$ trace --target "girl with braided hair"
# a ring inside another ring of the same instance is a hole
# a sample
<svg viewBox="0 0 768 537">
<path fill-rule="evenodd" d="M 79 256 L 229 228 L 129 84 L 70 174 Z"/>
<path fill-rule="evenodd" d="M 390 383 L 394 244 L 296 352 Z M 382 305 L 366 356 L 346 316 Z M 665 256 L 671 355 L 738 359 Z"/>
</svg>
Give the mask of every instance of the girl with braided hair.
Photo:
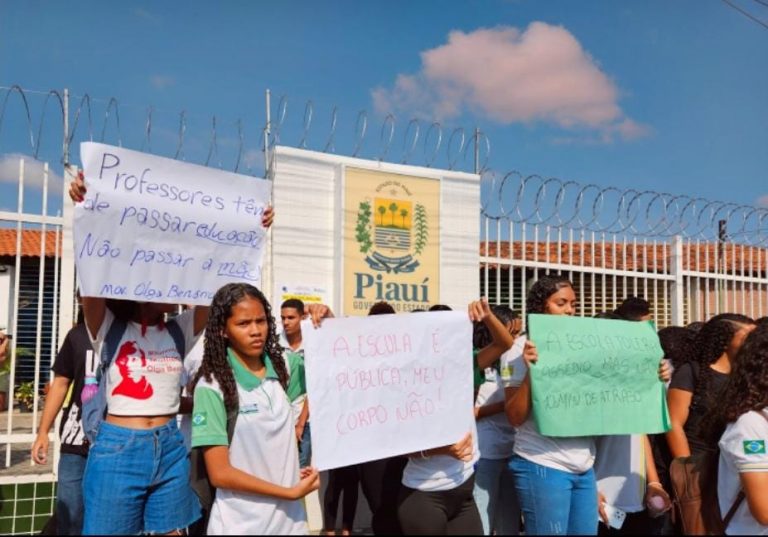
<svg viewBox="0 0 768 537">
<path fill-rule="evenodd" d="M 667 396 L 671 425 L 671 430 L 665 434 L 673 457 L 684 457 L 714 450 L 717 446 L 702 436 L 699 430 L 703 419 L 710 413 L 731 372 L 738 351 L 747 336 L 756 326 L 751 318 L 737 314 L 728 313 L 715 316 L 704 325 L 697 335 L 693 346 L 694 354 L 689 361 L 680 366 L 674 373 Z"/>
<path fill-rule="evenodd" d="M 727 384 L 718 399 L 718 404 L 705 424 L 704 433 L 720 447 L 717 493 L 721 516 L 725 517 L 734 505 L 738 506 L 724 532 L 730 535 L 768 535 L 768 455 L 765 448 L 768 443 L 768 324 L 762 323 L 747 338 L 740 350 Z"/>
<path fill-rule="evenodd" d="M 208 535 L 229 534 L 308 534 L 306 514 L 299 500 L 320 487 L 318 470 L 308 467 L 300 470 L 291 406 L 285 391 L 289 379 L 270 305 L 261 291 L 249 284 L 235 283 L 223 286 L 214 297 L 206 330 L 203 359 L 195 381 L 192 427 L 192 447 L 202 449 L 210 484 L 217 489 L 207 529 Z M 310 305 L 307 311 L 315 324 L 332 315 L 325 305 Z M 227 414 L 237 407 L 238 411 L 231 440 L 227 428 Z"/>
</svg>

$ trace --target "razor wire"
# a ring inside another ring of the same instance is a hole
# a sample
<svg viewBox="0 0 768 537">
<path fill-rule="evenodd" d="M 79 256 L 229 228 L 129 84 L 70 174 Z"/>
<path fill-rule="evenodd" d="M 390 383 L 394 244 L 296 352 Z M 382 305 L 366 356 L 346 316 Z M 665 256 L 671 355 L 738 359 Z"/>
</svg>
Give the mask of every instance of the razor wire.
<svg viewBox="0 0 768 537">
<path fill-rule="evenodd" d="M 707 199 L 683 194 L 673 194 L 650 190 L 622 189 L 568 181 L 553 177 L 546 178 L 536 174 L 527 175 L 514 171 L 502 175 L 489 171 L 483 174 L 482 215 L 494 221 L 503 220 L 518 224 L 541 225 L 557 229 L 570 229 L 609 234 L 626 234 L 642 238 L 669 238 L 676 236 L 705 240 L 724 239 L 758 245 L 768 244 L 768 208 Z M 718 237 L 721 226 L 726 232 L 726 237 Z"/>
<path fill-rule="evenodd" d="M 353 157 L 411 165 L 467 171 L 479 170 L 481 174 L 481 214 L 488 219 L 602 233 L 627 234 L 642 238 L 667 238 L 677 235 L 698 239 L 717 239 L 722 220 L 730 240 L 761 245 L 768 244 L 768 209 L 690 196 L 630 188 L 622 189 L 513 171 L 503 174 L 490 168 L 491 142 L 482 130 L 450 126 L 413 117 L 400 122 L 394 114 L 387 114 L 375 129 L 366 109 L 349 114 L 334 104 L 329 115 L 317 114 L 312 100 L 299 103 L 294 114 L 288 97 L 282 94 L 273 110 L 271 123 L 253 121 L 259 135 L 248 138 L 242 117 L 233 122 L 223 122 L 215 115 L 208 116 L 206 127 L 190 133 L 187 127 L 192 116 L 185 110 L 169 113 L 177 118 L 172 149 L 165 156 L 184 161 L 194 151 L 203 165 L 230 169 L 236 172 L 256 174 L 245 156 L 258 150 L 265 162 L 276 145 L 283 145 L 332 154 L 347 154 Z M 87 94 L 69 96 L 69 101 L 77 106 L 68 111 L 72 119 L 65 134 L 61 162 L 68 162 L 70 145 L 78 138 L 93 141 L 99 118 L 96 104 L 107 103 L 101 115 L 98 141 L 123 146 L 125 124 L 121 122 L 121 110 L 132 107 L 142 111 L 129 117 L 132 124 L 141 125 L 141 140 L 130 144 L 150 153 L 157 148 L 152 139 L 159 109 L 122 105 L 116 98 L 96 99 Z M 23 132 L 22 138 L 28 137 L 28 154 L 40 159 L 46 124 L 53 121 L 63 134 L 67 112 L 64 97 L 58 90 L 36 91 L 15 86 L 0 86 L 0 144 L 11 102 L 20 107 L 23 125 L 13 132 Z M 225 165 L 220 146 L 223 133 L 233 131 L 234 147 L 232 162 Z M 30 102 L 32 95 L 44 97 L 36 129 Z M 341 151 L 342 143 L 349 148 Z"/>
</svg>

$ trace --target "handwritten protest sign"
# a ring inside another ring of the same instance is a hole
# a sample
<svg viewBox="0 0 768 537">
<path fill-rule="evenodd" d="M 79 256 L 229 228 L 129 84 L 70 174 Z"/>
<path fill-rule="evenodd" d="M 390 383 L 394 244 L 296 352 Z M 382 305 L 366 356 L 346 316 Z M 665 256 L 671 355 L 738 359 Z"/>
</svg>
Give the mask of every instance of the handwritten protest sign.
<svg viewBox="0 0 768 537">
<path fill-rule="evenodd" d="M 472 326 L 465 312 L 434 312 L 402 315 L 387 315 L 325 320 L 317 330 L 308 321 L 302 324 L 308 395 L 311 407 L 313 435 L 313 464 L 323 470 L 451 444 L 461 439 L 472 428 Z"/>
<path fill-rule="evenodd" d="M 658 378 L 658 367 L 663 354 L 654 326 L 649 322 L 636 322 L 551 315 L 529 315 L 529 336 L 537 347 L 540 359 L 531 369 L 533 412 L 536 425 L 542 434 L 550 436 L 579 436 L 654 433 L 664 432 L 670 428 L 663 383 Z"/>
<path fill-rule="evenodd" d="M 248 282 L 260 287 L 263 253 L 266 243 L 266 232 L 260 223 L 270 196 L 271 183 L 254 178 L 97 143 L 83 143 L 80 148 L 87 190 L 86 200 L 75 207 L 74 230 L 75 257 L 82 295 L 145 301 L 208 305 L 218 288 L 229 282 Z"/>
</svg>

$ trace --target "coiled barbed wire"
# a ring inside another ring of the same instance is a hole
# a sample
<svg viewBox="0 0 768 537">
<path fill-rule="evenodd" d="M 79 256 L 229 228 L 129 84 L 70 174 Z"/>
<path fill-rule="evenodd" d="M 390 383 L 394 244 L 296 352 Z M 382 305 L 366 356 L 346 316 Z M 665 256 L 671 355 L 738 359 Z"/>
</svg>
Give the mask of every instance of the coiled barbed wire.
<svg viewBox="0 0 768 537">
<path fill-rule="evenodd" d="M 719 222 L 724 221 L 728 239 L 763 245 L 768 243 L 768 208 L 647 190 L 625 189 L 566 181 L 554 177 L 546 178 L 536 174 L 524 175 L 516 170 L 501 176 L 489 170 L 483 176 L 482 214 L 492 220 L 506 220 L 511 222 L 604 233 L 620 234 L 624 233 L 640 237 L 667 238 L 678 235 L 708 240 L 718 238 Z"/>
<path fill-rule="evenodd" d="M 446 127 L 438 121 L 429 123 L 417 118 L 408 119 L 399 130 L 396 115 L 388 114 L 383 119 L 379 130 L 370 129 L 368 111 L 362 110 L 349 117 L 343 115 L 338 106 L 333 106 L 325 135 L 313 134 L 316 107 L 311 100 L 304 103 L 296 147 L 329 153 L 337 153 L 339 126 L 344 125 L 352 135 L 350 156 L 375 160 L 470 171 L 476 167 L 482 174 L 481 214 L 490 219 L 604 233 L 625 233 L 640 237 L 670 237 L 676 235 L 706 239 L 716 238 L 720 220 L 724 221 L 729 239 L 768 245 L 768 209 L 689 196 L 628 188 L 607 187 L 512 171 L 503 175 L 488 168 L 491 151 L 491 142 L 483 131 L 476 130 L 470 134 L 462 127 L 453 128 L 446 139 Z M 21 107 L 29 142 L 29 154 L 39 159 L 44 136 L 44 125 L 54 117 L 63 124 L 65 113 L 64 97 L 57 89 L 44 92 L 14 86 L 0 88 L 0 121 L 0 143 L 8 108 L 12 102 Z M 69 97 L 78 104 L 70 114 L 73 119 L 66 134 L 62 162 L 68 159 L 68 147 L 83 128 L 80 115 L 87 115 L 87 132 L 80 135 L 82 139 L 94 140 L 93 99 L 87 94 Z M 122 145 L 123 139 L 119 101 L 113 97 L 105 101 L 100 141 Z M 283 95 L 278 101 L 269 130 L 267 148 L 288 144 L 287 135 L 290 118 L 288 97 Z M 248 147 L 264 153 L 266 126 L 259 126 L 259 140 L 255 146 L 247 144 L 242 119 L 235 121 L 237 150 L 232 169 L 239 172 Z M 219 168 L 225 168 L 219 152 L 219 132 L 221 128 L 216 116 L 211 116 L 205 165 L 217 164 Z M 183 109 L 179 114 L 174 159 L 186 160 L 188 113 Z M 155 107 L 144 108 L 142 149 L 151 152 Z M 29 95 L 45 96 L 35 136 Z M 49 102 L 59 107 L 60 114 L 48 114 Z M 379 139 L 368 140 L 371 131 Z M 366 154 L 366 146 L 371 146 L 372 154 Z"/>
</svg>

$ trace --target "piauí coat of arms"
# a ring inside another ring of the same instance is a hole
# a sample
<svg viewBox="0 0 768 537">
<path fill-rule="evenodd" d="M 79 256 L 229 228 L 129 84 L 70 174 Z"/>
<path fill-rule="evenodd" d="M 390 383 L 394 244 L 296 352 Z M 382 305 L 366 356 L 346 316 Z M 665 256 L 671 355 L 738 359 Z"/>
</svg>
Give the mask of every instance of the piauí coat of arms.
<svg viewBox="0 0 768 537">
<path fill-rule="evenodd" d="M 420 263 L 417 258 L 421 255 L 427 245 L 428 235 L 427 213 L 424 205 L 407 200 L 384 197 L 375 197 L 359 202 L 355 235 L 361 253 L 365 254 L 365 261 L 372 270 L 394 273 L 413 273 Z"/>
</svg>

